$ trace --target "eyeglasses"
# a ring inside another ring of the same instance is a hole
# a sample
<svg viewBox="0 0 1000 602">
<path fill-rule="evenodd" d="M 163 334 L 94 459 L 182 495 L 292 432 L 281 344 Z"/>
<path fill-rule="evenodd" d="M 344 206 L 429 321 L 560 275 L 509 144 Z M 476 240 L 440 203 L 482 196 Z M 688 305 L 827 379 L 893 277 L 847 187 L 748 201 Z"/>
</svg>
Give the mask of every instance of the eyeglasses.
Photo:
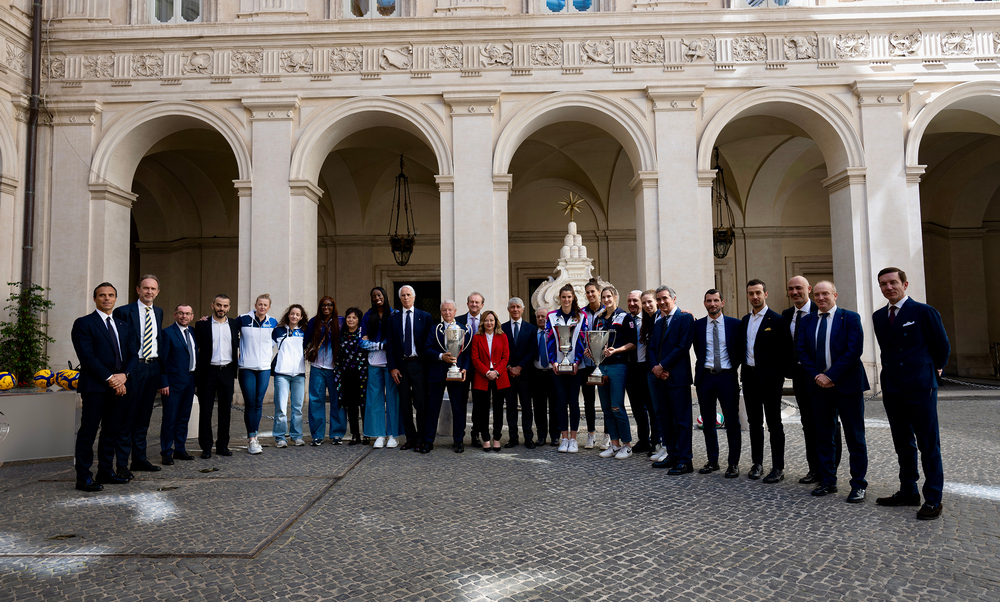
<svg viewBox="0 0 1000 602">
<path fill-rule="evenodd" d="M 333 307 L 333 304 L 331 303 L 325 303 L 321 304 L 321 307 Z"/>
</svg>

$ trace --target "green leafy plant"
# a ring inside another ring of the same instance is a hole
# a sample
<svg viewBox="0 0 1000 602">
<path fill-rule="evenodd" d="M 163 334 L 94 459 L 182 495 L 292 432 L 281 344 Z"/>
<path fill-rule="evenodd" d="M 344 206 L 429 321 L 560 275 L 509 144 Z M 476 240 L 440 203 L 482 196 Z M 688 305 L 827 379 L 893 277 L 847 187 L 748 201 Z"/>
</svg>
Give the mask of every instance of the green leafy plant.
<svg viewBox="0 0 1000 602">
<path fill-rule="evenodd" d="M 29 290 L 21 291 L 21 283 L 7 283 L 12 287 L 16 287 L 17 291 L 11 294 L 5 309 L 12 321 L 0 321 L 0 369 L 13 373 L 17 378 L 19 387 L 28 387 L 33 385 L 33 375 L 40 369 L 47 367 L 49 358 L 46 352 L 46 345 L 55 341 L 46 332 L 47 325 L 42 321 L 42 314 L 50 310 L 55 304 L 43 295 L 48 289 L 31 283 Z"/>
</svg>

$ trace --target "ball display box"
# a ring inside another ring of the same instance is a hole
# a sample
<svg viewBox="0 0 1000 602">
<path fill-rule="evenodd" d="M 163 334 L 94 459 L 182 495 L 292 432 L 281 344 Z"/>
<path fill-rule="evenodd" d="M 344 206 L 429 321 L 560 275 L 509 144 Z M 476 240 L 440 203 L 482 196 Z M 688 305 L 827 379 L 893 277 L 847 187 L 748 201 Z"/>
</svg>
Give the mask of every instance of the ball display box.
<svg viewBox="0 0 1000 602">
<path fill-rule="evenodd" d="M 16 389 L 0 393 L 0 463 L 70 456 L 74 455 L 74 445 L 79 403 L 79 397 L 75 391 L 49 391 L 34 389 Z"/>
</svg>

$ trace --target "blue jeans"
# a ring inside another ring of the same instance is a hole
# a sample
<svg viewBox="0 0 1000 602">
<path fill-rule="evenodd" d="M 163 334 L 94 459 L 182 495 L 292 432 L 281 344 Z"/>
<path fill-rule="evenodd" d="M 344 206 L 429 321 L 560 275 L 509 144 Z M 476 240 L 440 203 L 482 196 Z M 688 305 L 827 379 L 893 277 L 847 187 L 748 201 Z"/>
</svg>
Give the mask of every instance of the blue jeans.
<svg viewBox="0 0 1000 602">
<path fill-rule="evenodd" d="M 579 430 L 580 415 L 579 399 L 580 391 L 580 380 L 577 375 L 568 374 L 560 375 L 553 372 L 553 377 L 556 405 L 556 411 L 559 431 L 575 431 Z M 570 415 L 567 419 L 567 410 Z"/>
<path fill-rule="evenodd" d="M 329 437 L 333 440 L 341 440 L 346 433 L 347 427 L 345 410 L 339 406 L 339 394 L 336 386 L 334 370 L 312 366 L 309 378 L 309 422 L 312 439 L 316 441 L 323 441 L 326 424 L 326 393 L 329 394 L 330 413 L 329 418 Z"/>
<path fill-rule="evenodd" d="M 302 439 L 302 410 L 304 402 L 305 375 L 290 376 L 279 374 L 274 374 L 274 387 L 275 391 L 274 402 L 275 411 L 273 433 L 275 440 L 284 440 L 286 432 L 291 440 Z M 288 430 L 288 418 L 289 414 L 291 418 L 291 428 Z M 290 401 L 290 411 L 286 413 Z"/>
<path fill-rule="evenodd" d="M 403 430 L 400 419 L 400 403 L 396 384 L 392 379 L 386 367 L 380 367 L 369 365 L 368 374 L 364 423 L 364 435 L 368 437 L 385 437 L 389 436 L 398 437 L 403 435 Z"/>
<path fill-rule="evenodd" d="M 625 389 L 628 365 L 623 363 L 603 365 L 600 369 L 608 378 L 607 383 L 597 388 L 605 418 L 605 430 L 612 440 L 619 440 L 624 443 L 630 443 L 632 439 L 628 414 L 625 409 Z"/>
<path fill-rule="evenodd" d="M 238 377 L 240 387 L 244 400 L 245 413 L 244 418 L 248 438 L 256 437 L 259 430 L 259 426 L 262 414 L 263 400 L 267 390 L 270 377 L 270 370 L 262 370 L 240 369 Z"/>
</svg>

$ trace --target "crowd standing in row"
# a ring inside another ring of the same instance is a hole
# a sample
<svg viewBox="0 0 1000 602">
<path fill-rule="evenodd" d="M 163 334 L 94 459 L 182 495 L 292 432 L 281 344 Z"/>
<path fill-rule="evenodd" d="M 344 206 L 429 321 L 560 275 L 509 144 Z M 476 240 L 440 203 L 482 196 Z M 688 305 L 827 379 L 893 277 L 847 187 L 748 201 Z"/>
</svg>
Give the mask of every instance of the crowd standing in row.
<svg viewBox="0 0 1000 602">
<path fill-rule="evenodd" d="M 702 301 L 708 315 L 698 320 L 679 308 L 672 288 L 630 292 L 622 309 L 617 289 L 590 281 L 585 288 L 587 306 L 580 308 L 572 284 L 560 288 L 556 310 L 537 310 L 533 324 L 523 318 L 524 304 L 518 297 L 508 301 L 506 323 L 485 307 L 485 297 L 475 292 L 467 297 L 468 313 L 458 316 L 454 300 L 440 304 L 441 322 L 415 307 L 415 289 L 404 285 L 398 292 L 402 309 L 393 309 L 384 288 L 371 289 L 371 309 L 350 308 L 340 317 L 333 298 L 324 295 L 313 319 L 299 303 L 287 307 L 279 321 L 270 316 L 270 296 L 258 295 L 252 311 L 229 320 L 230 299 L 222 293 L 213 299 L 212 314 L 195 322 L 191 305 L 177 305 L 172 326 L 162 329 L 162 310 L 152 304 L 160 289 L 156 276 L 146 274 L 137 285 L 138 302 L 114 309 L 118 290 L 106 282 L 94 289 L 95 312 L 75 321 L 72 337 L 81 365 L 82 419 L 76 446 L 77 488 L 89 492 L 131 480 L 135 471 L 160 471 L 146 456 L 146 437 L 156 391 L 162 395 L 161 465 L 195 458 L 184 449 L 195 391 L 200 400 L 199 437 L 202 458 L 229 456 L 231 405 L 236 379 L 243 394 L 248 453 L 263 453 L 258 437 L 266 392 L 272 373 L 275 380 L 273 437 L 277 448 L 304 445 L 303 405 L 307 396 L 311 445 L 341 444 L 350 427 L 350 446 L 374 439 L 373 447 L 432 452 L 445 392 L 452 407 L 452 450 L 464 453 L 467 402 L 472 391 L 472 445 L 486 452 L 500 452 L 505 405 L 509 436 L 504 447 L 552 445 L 566 453 L 578 453 L 581 390 L 587 429 L 585 449 L 597 446 L 595 399 L 599 398 L 606 430 L 601 457 L 623 459 L 645 451 L 656 468 L 675 476 L 694 472 L 692 446 L 692 384 L 697 393 L 708 457 L 701 475 L 721 470 L 715 416 L 721 408 L 728 444 L 725 478 L 739 477 L 742 439 L 739 415 L 740 381 L 749 425 L 751 464 L 747 478 L 773 484 L 784 480 L 785 436 L 780 416 L 784 378 L 791 377 L 804 431 L 808 471 L 798 482 L 815 485 L 812 496 L 836 494 L 842 427 L 850 459 L 851 489 L 846 501 L 857 504 L 866 498 L 868 457 L 864 431 L 864 392 L 870 388 L 861 360 L 864 337 L 859 314 L 836 306 L 836 285 L 824 280 L 813 287 L 799 275 L 786 284 L 793 305 L 781 315 L 767 307 L 767 284 L 755 278 L 745 288 L 751 311 L 741 320 L 721 315 L 725 304 L 717 290 L 707 290 Z M 896 267 L 879 272 L 879 287 L 889 303 L 872 316 L 881 353 L 884 402 L 900 467 L 900 491 L 876 502 L 888 506 L 920 506 L 918 449 L 925 478 L 918 518 L 931 519 L 940 515 L 943 480 L 936 407 L 938 378 L 951 350 L 938 312 L 906 296 L 906 274 Z M 599 366 L 604 376 L 598 386 L 586 384 L 597 366 L 585 341 L 590 330 L 610 332 Z M 457 356 L 448 351 L 443 334 L 448 327 L 462 329 L 468 343 Z M 764 475 L 764 423 L 770 438 L 771 470 Z M 92 475 L 93 443 L 100 428 L 98 475 Z M 557 327 L 569 327 L 570 346 L 559 345 Z M 636 425 L 635 445 L 625 401 L 627 391 Z M 213 438 L 212 415 L 218 401 L 217 430 Z M 453 366 L 463 376 L 460 381 L 447 376 Z M 306 362 L 311 366 L 306 394 Z"/>
</svg>

